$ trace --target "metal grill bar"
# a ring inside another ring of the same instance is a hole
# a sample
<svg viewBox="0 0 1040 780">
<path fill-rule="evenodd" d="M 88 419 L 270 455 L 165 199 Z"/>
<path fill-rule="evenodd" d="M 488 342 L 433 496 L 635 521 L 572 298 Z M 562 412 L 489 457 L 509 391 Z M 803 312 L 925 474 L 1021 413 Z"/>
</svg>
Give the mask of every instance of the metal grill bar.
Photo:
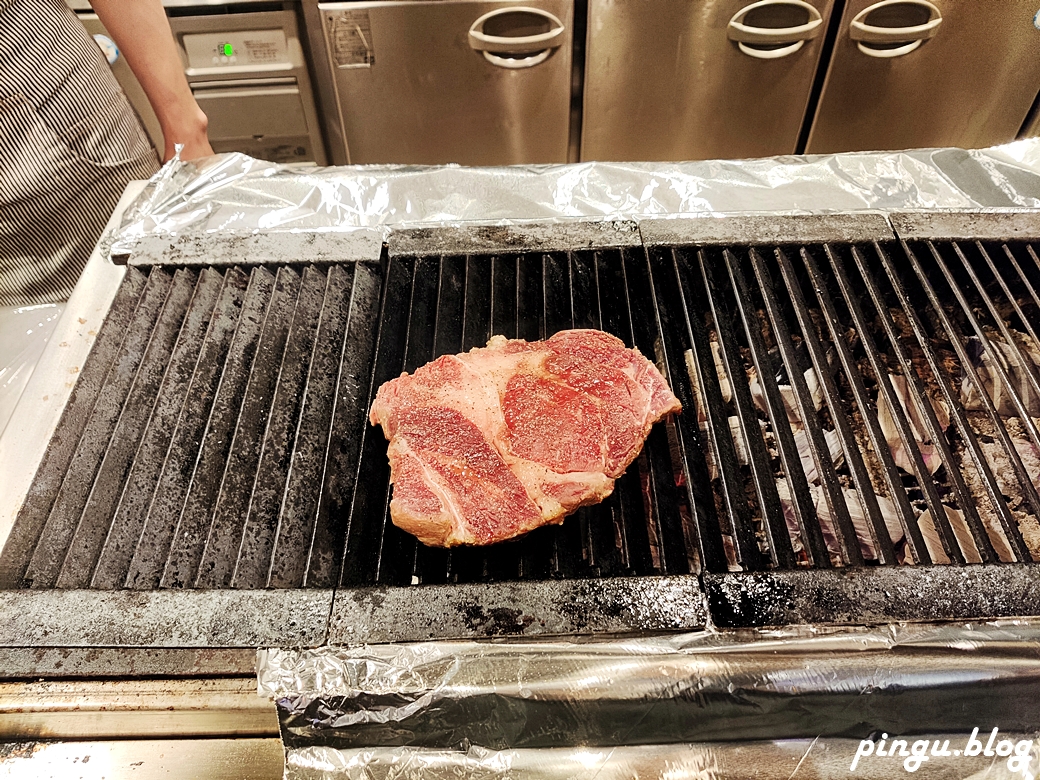
<svg viewBox="0 0 1040 780">
<path fill-rule="evenodd" d="M 217 303 L 187 391 L 179 406 L 177 422 L 162 458 L 162 465 L 153 490 L 149 493 L 150 503 L 142 514 L 144 520 L 127 569 L 125 587 L 151 588 L 156 586 L 172 540 L 175 517 L 179 516 L 202 437 L 205 421 L 208 416 L 241 310 L 249 278 L 239 270 L 233 269 L 225 274 L 223 288 Z"/>
<path fill-rule="evenodd" d="M 340 369 L 354 283 L 356 266 L 329 266 L 320 316 L 302 395 L 302 410 L 293 438 L 295 442 L 282 504 L 278 513 L 278 525 L 269 570 L 264 584 L 269 587 L 300 587 L 305 581 L 308 558 L 315 532 L 320 492 L 313 487 L 322 483 L 323 462 L 331 435 L 329 428 L 338 383 L 342 378 Z"/>
<path fill-rule="evenodd" d="M 899 510 L 899 518 L 906 536 L 908 552 L 914 563 L 929 562 L 928 553 L 913 511 L 901 482 L 893 457 L 873 409 L 861 374 L 855 363 L 851 350 L 846 342 L 840 319 L 826 282 L 811 252 L 803 247 L 801 254 L 830 335 L 830 344 L 834 347 L 842 368 L 844 376 L 850 387 L 874 455 L 882 463 L 882 474 L 888 493 Z M 832 250 L 827 247 L 828 257 Z"/>
<path fill-rule="evenodd" d="M 252 488 L 260 457 L 260 449 L 268 417 L 289 330 L 289 319 L 286 315 L 298 294 L 299 275 L 284 267 L 278 271 L 271 300 L 265 313 L 255 358 L 251 365 L 228 456 L 225 461 L 213 512 L 205 538 L 200 532 L 189 550 L 175 547 L 174 566 L 181 568 L 184 583 L 194 580 L 198 587 L 226 587 L 230 582 L 237 551 L 242 537 Z"/>
<path fill-rule="evenodd" d="M 447 353 L 458 353 L 476 346 L 484 346 L 488 341 L 490 334 L 483 341 L 478 339 L 478 334 L 487 330 L 487 322 L 490 312 L 485 312 L 471 297 L 478 288 L 477 277 L 487 278 L 488 257 L 443 258 L 441 267 L 448 272 L 442 276 L 438 303 L 437 328 L 439 340 L 436 345 L 437 355 L 444 355 L 439 350 L 443 347 Z M 482 579 L 485 571 L 484 550 L 460 548 L 449 551 L 445 557 L 445 569 L 446 581 L 470 581 Z"/>
<path fill-rule="evenodd" d="M 871 545 L 879 564 L 892 564 L 897 562 L 891 538 L 883 519 L 875 490 L 868 473 L 864 459 L 854 435 L 831 367 L 827 361 L 826 352 L 810 316 L 807 302 L 792 263 L 783 250 L 778 249 L 776 255 L 787 290 L 790 296 L 802 339 L 808 350 L 813 368 L 822 388 L 824 399 L 835 427 L 845 459 L 849 464 L 859 501 L 865 512 Z M 850 533 L 848 537 L 859 548 L 854 528 L 849 528 L 842 533 Z M 824 458 L 831 471 L 833 466 L 828 452 Z M 840 503 L 845 504 L 842 496 Z"/>
<path fill-rule="evenodd" d="M 1040 450 L 1040 441 L 1037 437 L 1036 427 L 1024 408 L 1020 397 L 1013 387 L 1002 365 L 1001 359 L 995 355 L 993 345 L 986 336 L 963 292 L 952 275 L 935 246 L 929 243 L 929 248 L 937 266 L 971 326 L 985 349 L 993 361 L 993 368 L 1011 397 L 1013 403 L 1034 443 Z M 950 334 L 953 344 L 964 344 L 965 339 L 958 325 L 942 311 L 931 283 L 919 259 L 910 246 L 904 244 L 913 268 L 917 276 Z M 962 358 L 964 370 L 973 372 L 970 359 L 966 355 Z M 1013 445 L 1007 453 L 1013 460 L 1018 456 Z M 984 398 L 986 393 L 979 383 L 979 387 Z"/>
<path fill-rule="evenodd" d="M 973 307 L 968 303 L 960 286 L 956 284 L 951 271 L 934 244 L 929 244 L 933 257 L 946 279 L 972 328 L 989 355 L 1004 387 L 1009 392 L 1012 402 L 1034 445 L 1040 450 L 1040 432 L 1025 407 L 1022 397 L 1013 386 L 1001 359 L 996 354 L 994 346 L 982 327 Z M 953 244 L 954 250 L 976 285 L 980 285 L 979 293 L 986 302 L 1001 333 L 1004 337 L 1008 346 L 1015 351 L 1032 390 L 1040 398 L 1040 385 L 1029 366 L 1030 362 L 1022 353 L 1003 320 L 980 284 L 958 244 Z"/>
<path fill-rule="evenodd" d="M 805 426 L 810 451 L 828 503 L 834 517 L 835 531 L 842 559 L 847 564 L 862 565 L 863 559 L 850 516 L 827 445 L 820 422 L 803 373 L 795 357 L 792 336 L 775 294 L 773 281 L 765 267 L 761 256 L 753 247 L 750 251 L 751 261 L 772 327 L 776 342 L 793 389 L 799 418 Z M 733 265 L 730 273 L 740 273 Z M 769 381 L 764 377 L 759 381 Z"/>
<path fill-rule="evenodd" d="M 1002 443 L 1022 488 L 1035 513 L 1037 513 L 1040 500 L 1035 485 L 1027 472 L 1020 456 L 1010 437 L 1004 422 L 1000 417 L 964 347 L 965 341 L 961 332 L 940 302 L 938 296 L 918 257 L 910 246 L 903 244 L 909 257 L 916 275 L 942 326 L 949 335 L 950 341 L 956 351 L 962 367 L 977 392 L 987 414 Z M 1010 528 L 1005 528 L 1005 534 L 1022 560 L 1029 560 L 1030 556 L 1021 543 L 1020 533 L 1016 523 Z M 1020 414 L 1024 411 L 1021 406 L 1021 401 L 1003 371 L 1002 365 L 998 361 L 994 366 L 1000 375 L 1005 388 L 1009 390 Z M 952 284 L 952 279 L 944 264 L 942 270 L 947 282 Z M 954 291 L 959 294 L 962 310 L 966 301 L 954 284 Z M 997 503 L 1001 509 L 1005 509 L 1003 497 Z M 932 245 L 933 257 L 938 258 L 938 250 Z M 986 345 L 992 349 L 987 340 Z"/>
<path fill-rule="evenodd" d="M 1024 286 L 1028 289 L 1034 305 L 1040 309 L 1040 298 L 1034 286 L 1020 265 L 1016 256 L 1008 247 L 1006 253 Z M 1032 245 L 1028 245 L 1026 249 L 1034 268 L 1040 267 L 1040 261 Z"/>
<path fill-rule="evenodd" d="M 648 461 L 651 493 L 648 513 L 651 513 L 663 561 L 662 571 L 670 573 L 689 573 L 691 559 L 695 559 L 696 549 L 687 547 L 687 536 L 684 532 L 679 505 L 681 494 L 677 489 L 666 425 L 656 425 L 651 430 L 642 453 Z M 669 375 L 669 360 L 660 339 L 661 323 L 649 262 L 645 250 L 625 250 L 623 254 L 628 266 L 627 276 L 634 295 L 646 303 L 632 309 L 635 340 L 634 346 L 659 365 L 665 376 Z"/>
<path fill-rule="evenodd" d="M 32 554 L 74 456 L 85 426 L 104 386 L 104 380 L 121 346 L 127 329 L 147 282 L 147 275 L 129 268 L 111 305 L 108 316 L 85 363 L 37 473 L 35 481 L 25 500 L 0 557 L 0 588 L 25 587 L 25 574 Z"/>
<path fill-rule="evenodd" d="M 389 486 L 389 465 L 381 432 L 365 424 L 361 431 L 360 461 L 350 503 L 346 507 L 346 526 L 339 580 L 341 586 L 373 584 L 377 573 L 373 563 L 379 560 L 382 543 L 384 520 L 389 501 L 389 490 L 383 491 L 380 486 Z M 406 343 L 397 336 L 403 331 L 407 332 L 409 308 L 401 305 L 401 300 L 412 300 L 414 259 L 390 257 L 385 272 L 384 290 L 381 304 L 372 378 L 365 396 L 365 410 L 369 408 L 379 386 L 400 374 L 404 364 Z"/>
<path fill-rule="evenodd" d="M 358 266 L 254 268 L 249 277 L 237 269 L 130 269 L 95 351 L 87 362 L 84 390 L 97 389 L 90 410 L 75 408 L 82 421 L 63 480 L 51 486 L 50 504 L 33 546 L 11 570 L 22 572 L 13 584 L 41 588 L 98 588 L 328 586 L 336 580 L 342 535 L 334 509 L 346 484 L 352 489 L 357 459 L 356 431 L 362 428 L 365 406 L 358 397 L 362 381 L 368 394 L 374 329 L 382 283 L 378 267 Z M 15 538 L 31 529 L 37 507 L 27 502 Z M 331 474 L 328 464 L 349 466 Z"/>
<path fill-rule="evenodd" d="M 817 519 L 816 510 L 809 492 L 808 481 L 800 460 L 789 413 L 773 378 L 773 371 L 768 359 L 768 352 L 761 330 L 762 324 L 756 312 L 752 311 L 750 291 L 735 258 L 728 251 L 724 256 L 731 284 L 735 292 L 735 298 L 759 383 L 765 396 L 770 422 L 777 440 L 785 477 L 788 483 L 805 547 L 811 555 L 811 562 L 818 567 L 828 568 L 831 562 Z M 744 384 L 744 373 L 741 365 L 734 365 L 730 372 L 731 383 Z M 771 474 L 767 479 L 775 482 Z"/>
<path fill-rule="evenodd" d="M 149 342 L 108 445 L 73 537 L 68 546 L 56 584 L 60 588 L 85 587 L 89 582 L 94 564 L 104 543 L 121 490 L 140 442 L 141 436 L 169 361 L 192 295 L 196 286 L 196 273 L 183 269 L 175 273 L 169 293 L 149 338 Z"/>
<path fill-rule="evenodd" d="M 615 539 L 622 557 L 623 574 L 652 570 L 653 562 L 648 535 L 643 520 L 644 515 L 639 483 L 631 466 L 629 472 L 616 482 L 614 494 L 609 499 L 616 525 Z M 624 261 L 621 250 L 602 250 L 597 259 L 597 268 L 599 316 L 604 330 L 616 336 L 629 345 L 634 343 L 632 324 L 630 294 Z"/>
<path fill-rule="evenodd" d="M 957 468 L 950 445 L 938 421 L 935 410 L 925 391 L 922 378 L 913 364 L 911 356 L 900 339 L 891 315 L 871 274 L 864 268 L 865 258 L 853 247 L 853 257 L 866 284 L 881 323 L 907 383 L 912 392 L 911 399 L 923 418 L 930 440 L 939 450 L 949 478 L 953 483 L 958 504 L 966 516 L 968 525 L 977 545 L 981 544 L 980 551 L 984 562 L 996 561 L 996 554 L 985 532 L 976 506 L 971 497 L 961 471 Z M 950 545 L 958 555 L 950 559 L 956 563 L 964 563 L 963 552 L 959 547 L 944 506 L 939 504 L 933 515 L 933 521 L 938 529 L 944 546 Z M 875 244 L 875 250 L 884 264 L 888 262 L 883 249 Z M 934 484 L 929 479 L 927 485 Z M 948 556 L 951 550 L 945 550 Z"/>
<path fill-rule="evenodd" d="M 594 252 L 558 253 L 505 257 L 496 255 L 392 256 L 388 261 L 372 391 L 402 371 L 411 372 L 438 356 L 482 345 L 494 334 L 537 337 L 570 327 L 603 325 L 630 337 L 639 332 L 643 352 L 652 354 L 659 343 L 660 324 L 655 314 L 649 269 L 643 252 L 606 258 Z M 364 432 L 359 477 L 350 513 L 342 581 L 344 585 L 467 582 L 509 579 L 580 578 L 619 573 L 687 572 L 696 556 L 696 533 L 684 529 L 673 464 L 666 431 L 646 446 L 643 457 L 617 483 L 615 493 L 605 504 L 577 513 L 562 526 L 539 529 L 523 539 L 489 548 L 455 549 L 448 552 L 426 548 L 391 524 L 389 517 L 390 488 L 384 441 L 375 428 Z M 620 284 L 607 293 L 600 275 L 607 267 Z M 629 294 L 638 296 L 640 307 L 631 304 Z"/>
<path fill-rule="evenodd" d="M 165 561 L 142 574 L 150 586 L 183 587 L 194 582 L 196 565 L 207 537 L 213 502 L 218 494 L 245 388 L 260 339 L 265 310 L 275 301 L 272 293 L 284 291 L 277 285 L 276 277 L 265 269 L 258 268 L 253 270 L 236 328 L 220 377 L 201 438 L 201 448 L 190 454 L 195 456 L 184 503 L 162 519 L 176 519 L 168 550 L 163 550 Z M 290 288 L 278 302 L 287 303 L 295 295 L 299 277 L 293 271 L 283 275 L 280 271 L 279 276 L 288 276 L 287 284 Z M 157 555 L 152 561 L 159 563 Z"/>
<path fill-rule="evenodd" d="M 673 357 L 668 366 L 670 387 L 683 405 L 684 412 L 679 417 L 675 429 L 677 445 L 685 464 L 686 495 L 691 511 L 690 523 L 684 523 L 691 547 L 696 547 L 699 554 L 694 569 L 725 570 L 727 563 L 715 506 L 707 486 L 710 480 L 704 454 L 704 445 L 711 445 L 716 464 L 723 462 L 718 453 L 723 446 L 731 466 L 720 470 L 728 481 L 737 469 L 732 440 L 727 435 L 716 440 L 715 435 L 725 420 L 717 371 L 705 372 L 700 368 L 713 362 L 703 322 L 696 316 L 691 319 L 689 307 L 685 301 L 676 251 L 654 249 L 649 252 L 665 348 Z M 708 440 L 703 442 L 697 423 L 701 411 L 712 422 L 706 422 Z M 694 381 L 704 401 L 694 390 Z M 677 356 L 683 356 L 683 363 L 678 363 Z M 784 562 L 792 565 L 793 557 Z"/>
<path fill-rule="evenodd" d="M 206 269 L 200 274 L 195 292 L 184 319 L 175 347 L 120 497 L 105 541 L 95 564 L 89 587 L 108 589 L 123 587 L 127 577 L 131 559 L 141 537 L 148 508 L 198 359 L 209 324 L 225 282 L 224 277 L 212 269 Z"/>
<path fill-rule="evenodd" d="M 1011 290 L 1008 283 L 981 242 L 975 242 L 976 249 L 983 257 L 992 275 L 998 282 L 1006 299 L 1013 308 L 1023 326 L 1036 344 L 1040 344 L 1040 337 L 1031 319 L 1024 311 L 1016 296 Z M 1019 275 L 1020 279 L 1025 285 L 1027 290 L 1032 293 L 1034 305 L 1039 306 L 1035 292 L 1024 275 L 1013 252 L 1007 244 L 1002 244 L 1002 249 L 1005 257 L 1012 265 Z"/>
<path fill-rule="evenodd" d="M 284 357 L 278 370 L 278 382 L 267 423 L 260 463 L 255 476 L 245 530 L 238 552 L 232 586 L 240 588 L 266 587 L 275 543 L 279 529 L 279 520 L 295 443 L 295 436 L 306 391 L 307 370 L 311 362 L 318 324 L 327 284 L 326 275 L 312 266 L 305 269 L 290 328 Z"/>
<path fill-rule="evenodd" d="M 932 513 L 943 549 L 954 563 L 963 563 L 963 558 L 956 543 L 944 509 L 930 473 L 925 465 L 905 411 L 897 397 L 881 353 L 875 342 L 868 322 L 840 258 L 829 247 L 827 254 L 843 297 L 851 315 L 879 389 L 896 426 L 902 445 L 911 458 L 910 465 Z M 931 563 L 924 542 L 918 552 L 922 562 Z M 857 263 L 862 271 L 863 266 Z"/>
<path fill-rule="evenodd" d="M 543 306 L 546 338 L 561 330 L 573 328 L 574 323 L 573 302 L 573 289 L 571 277 L 571 254 L 542 254 Z M 581 541 L 580 529 L 581 515 L 562 526 L 550 528 L 550 574 L 554 577 L 572 578 L 576 576 L 580 559 Z"/>
<path fill-rule="evenodd" d="M 363 439 L 359 432 L 365 430 L 376 342 L 372 336 L 377 332 L 383 288 L 382 273 L 376 265 L 357 264 L 346 322 L 346 333 L 341 350 L 332 414 L 323 461 L 320 502 L 306 562 L 303 584 L 309 587 L 332 587 L 340 578 L 340 563 L 344 550 L 349 508 L 359 475 L 360 456 Z"/>
<path fill-rule="evenodd" d="M 487 258 L 490 280 L 488 292 L 488 336 L 501 335 L 515 339 L 518 329 L 518 289 L 517 278 L 519 259 L 516 255 L 493 254 Z M 503 544 L 497 554 L 485 556 L 486 578 L 492 580 L 512 580 L 522 576 L 521 557 L 521 542 L 511 541 Z M 448 556 L 453 559 L 456 553 L 452 552 Z M 472 262 L 477 263 L 479 258 L 473 257 Z M 473 338 L 479 337 L 475 328 Z"/>
<path fill-rule="evenodd" d="M 962 439 L 966 445 L 976 468 L 982 477 L 990 499 L 1006 533 L 1020 556 L 1024 555 L 1028 560 L 1028 553 L 1020 533 L 991 470 L 987 464 L 977 438 L 961 407 L 959 400 L 953 394 L 953 382 L 938 360 L 934 349 L 930 348 L 924 326 L 903 285 L 887 253 L 881 250 L 880 255 L 887 273 L 904 313 L 914 332 L 923 353 L 942 393 Z M 983 557 L 984 561 L 996 560 L 996 553 L 981 522 L 976 526 L 969 517 L 969 527 L 972 532 L 977 549 L 992 557 Z"/>
<path fill-rule="evenodd" d="M 151 274 L 128 328 L 119 353 L 109 369 L 104 381 L 107 390 L 100 395 L 85 426 L 77 449 L 57 495 L 25 575 L 37 589 L 53 587 L 58 577 L 64 558 L 64 553 L 71 541 L 104 453 L 123 409 L 123 404 L 137 370 L 143 358 L 155 322 L 159 315 L 172 283 L 172 275 L 162 270 Z"/>
<path fill-rule="evenodd" d="M 411 373 L 437 356 L 437 340 L 446 338 L 454 348 L 452 352 L 458 352 L 461 327 L 461 289 L 463 284 L 464 258 L 427 257 L 416 259 L 413 284 L 409 304 L 410 314 L 406 336 L 406 353 L 402 371 Z M 388 565 L 380 569 L 380 583 L 408 582 L 416 567 L 417 556 L 422 556 L 415 538 L 384 522 L 385 532 L 383 558 L 389 558 Z M 388 511 L 391 496 L 388 491 L 386 507 Z M 446 571 L 448 565 L 444 562 L 438 568 Z"/>
<path fill-rule="evenodd" d="M 762 569 L 763 559 L 754 535 L 750 511 L 740 475 L 737 456 L 730 435 L 730 424 L 722 408 L 723 399 L 718 384 L 718 373 L 713 358 L 704 348 L 708 346 L 707 334 L 695 333 L 695 343 L 698 347 L 699 385 L 707 394 L 709 432 L 714 445 L 716 461 L 725 492 L 737 563 L 747 570 Z M 711 322 L 714 326 L 723 369 L 735 404 L 742 438 L 752 472 L 762 468 L 767 457 L 749 389 L 742 380 L 744 369 L 738 363 L 736 338 L 731 326 L 729 312 L 725 310 L 704 252 L 699 250 L 697 257 L 699 273 L 688 272 L 691 282 L 696 278 L 703 287 L 688 294 L 688 298 L 706 297 L 709 303 Z M 754 479 L 755 489 L 763 491 L 760 501 L 767 525 L 775 531 L 782 520 L 779 499 L 771 479 Z M 776 550 L 783 550 L 783 545 L 777 545 Z"/>
<path fill-rule="evenodd" d="M 238 268 L 130 269 L 39 476 L 0 562 L 0 579 L 15 586 L 121 588 L 279 588 L 379 586 L 349 599 L 413 584 L 493 583 L 514 580 L 566 580 L 698 573 L 721 625 L 748 625 L 811 614 L 813 619 L 856 620 L 858 596 L 882 586 L 907 595 L 929 572 L 899 563 L 978 562 L 988 583 L 1000 559 L 1026 562 L 1040 552 L 1040 502 L 1030 447 L 1040 452 L 1040 432 L 1028 413 L 1040 395 L 1040 375 L 1023 341 L 1040 333 L 1037 256 L 1029 243 L 970 242 L 872 243 L 726 245 L 561 249 L 550 243 L 520 255 L 442 244 L 435 254 L 391 254 L 380 264 L 257 266 L 247 275 Z M 607 500 L 522 539 L 486 548 L 445 551 L 426 548 L 391 524 L 388 509 L 392 495 L 384 436 L 365 419 L 378 386 L 437 357 L 482 346 L 492 334 L 536 340 L 570 327 L 604 328 L 655 361 L 684 405 L 683 415 L 653 427 L 641 453 Z M 943 605 L 929 594 L 892 615 L 962 616 L 970 600 Z M 453 618 L 484 630 L 527 630 L 520 617 L 479 611 Z M 927 507 L 938 543 L 927 540 L 916 515 Z M 512 586 L 480 585 L 498 605 Z M 974 344 L 991 372 L 985 379 Z M 883 608 L 870 596 L 870 616 Z"/>
</svg>

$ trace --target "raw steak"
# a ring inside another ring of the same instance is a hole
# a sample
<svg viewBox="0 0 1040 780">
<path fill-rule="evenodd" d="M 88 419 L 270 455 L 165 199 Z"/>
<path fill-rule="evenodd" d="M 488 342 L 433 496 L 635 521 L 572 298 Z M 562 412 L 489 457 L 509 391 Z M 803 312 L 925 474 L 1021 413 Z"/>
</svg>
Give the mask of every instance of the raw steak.
<svg viewBox="0 0 1040 780">
<path fill-rule="evenodd" d="M 653 423 L 682 407 L 656 368 L 636 350 L 627 349 L 619 339 L 597 330 L 568 330 L 536 343 L 495 336 L 485 346 L 460 355 L 447 355 L 381 386 L 370 413 L 371 423 L 381 425 L 388 440 L 393 491 L 392 522 L 430 546 L 486 545 L 514 537 L 543 525 L 557 523 L 580 506 L 600 502 L 612 492 L 614 481 L 637 456 Z"/>
</svg>

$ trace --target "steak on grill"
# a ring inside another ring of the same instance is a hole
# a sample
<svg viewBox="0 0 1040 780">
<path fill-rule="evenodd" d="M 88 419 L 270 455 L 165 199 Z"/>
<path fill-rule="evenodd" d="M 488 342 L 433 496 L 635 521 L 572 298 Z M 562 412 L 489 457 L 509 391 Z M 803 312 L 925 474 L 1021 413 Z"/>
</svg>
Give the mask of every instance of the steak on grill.
<svg viewBox="0 0 1040 780">
<path fill-rule="evenodd" d="M 461 355 L 447 355 L 380 387 L 370 413 L 371 423 L 381 425 L 388 440 L 393 492 L 390 517 L 396 525 L 432 546 L 483 545 L 509 539 L 541 526 L 558 522 L 581 506 L 596 503 L 610 495 L 615 480 L 637 456 L 653 423 L 682 407 L 655 366 L 615 337 L 597 330 L 567 330 L 537 343 L 494 336 L 486 346 Z"/>
</svg>

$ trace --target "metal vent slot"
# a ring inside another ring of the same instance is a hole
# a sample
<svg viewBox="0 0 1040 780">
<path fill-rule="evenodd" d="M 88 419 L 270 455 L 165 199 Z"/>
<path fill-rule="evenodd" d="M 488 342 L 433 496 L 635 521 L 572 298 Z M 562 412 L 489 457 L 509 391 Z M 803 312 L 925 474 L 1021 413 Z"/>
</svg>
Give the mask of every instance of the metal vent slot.
<svg viewBox="0 0 1040 780">
<path fill-rule="evenodd" d="M 379 267 L 360 265 L 256 267 L 251 272 L 155 268 L 146 274 L 129 269 L 36 481 L 32 500 L 25 502 L 3 560 L 4 585 L 36 588 L 277 587 L 328 587 L 338 579 L 341 496 L 352 494 L 357 431 L 362 421 L 381 286 Z"/>
<path fill-rule="evenodd" d="M 403 371 L 411 372 L 438 356 L 482 346 L 494 334 L 536 340 L 573 326 L 606 329 L 653 358 L 661 352 L 650 271 L 643 251 L 604 250 L 520 255 L 390 257 L 371 392 Z M 391 491 L 385 439 L 378 428 L 366 429 L 347 538 L 341 584 L 345 586 L 489 581 L 689 572 L 696 558 L 695 543 L 689 544 L 687 497 L 676 485 L 684 481 L 680 464 L 673 464 L 667 426 L 655 426 L 640 457 L 616 484 L 613 495 L 600 505 L 584 508 L 560 526 L 540 529 L 521 539 L 487 548 L 440 550 L 424 547 L 391 524 L 388 514 Z"/>
</svg>

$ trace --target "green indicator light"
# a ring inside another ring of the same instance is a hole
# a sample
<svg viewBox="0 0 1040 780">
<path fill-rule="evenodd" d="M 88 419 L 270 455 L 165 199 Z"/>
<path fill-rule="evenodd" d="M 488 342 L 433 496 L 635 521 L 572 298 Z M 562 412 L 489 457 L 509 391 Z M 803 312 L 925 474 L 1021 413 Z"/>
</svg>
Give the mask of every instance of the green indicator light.
<svg viewBox="0 0 1040 780">
<path fill-rule="evenodd" d="M 234 50 L 232 44 L 228 43 L 224 43 L 222 48 L 223 50 L 223 55 L 229 57 L 234 55 Z"/>
</svg>

